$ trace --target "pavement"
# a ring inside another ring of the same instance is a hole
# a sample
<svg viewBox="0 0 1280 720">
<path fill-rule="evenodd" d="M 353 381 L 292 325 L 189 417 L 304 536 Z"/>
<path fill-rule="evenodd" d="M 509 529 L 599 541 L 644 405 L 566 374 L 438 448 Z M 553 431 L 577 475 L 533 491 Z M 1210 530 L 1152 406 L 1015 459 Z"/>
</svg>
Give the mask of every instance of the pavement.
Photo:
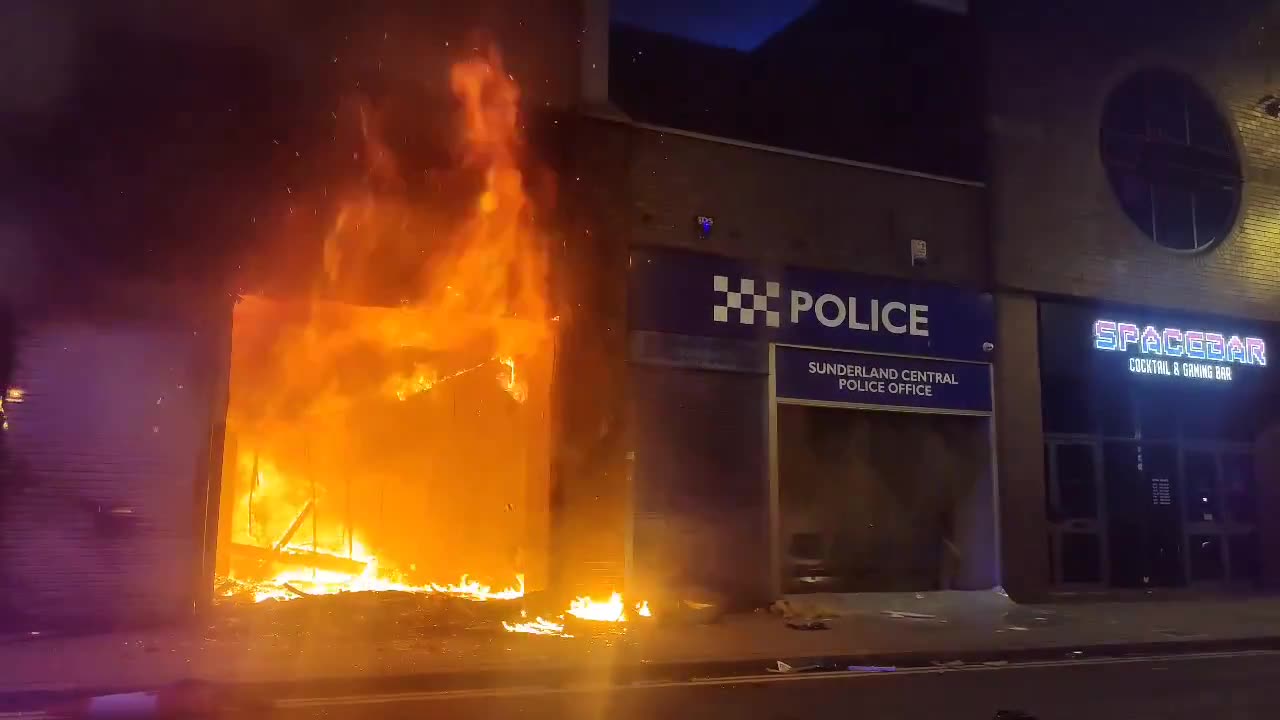
<svg viewBox="0 0 1280 720">
<path fill-rule="evenodd" d="M 322 717 L 326 720 L 404 719 L 441 716 L 463 720 L 517 716 L 525 720 L 647 720 L 651 718 L 696 718 L 700 720 L 785 719 L 804 717 L 867 718 L 878 720 L 1128 720 L 1159 718 L 1163 720 L 1270 720 L 1280 716 L 1280 695 L 1273 690 L 1280 678 L 1280 657 L 1274 653 L 1235 653 L 1227 654 L 1064 661 L 958 668 L 923 668 L 887 673 L 844 673 L 752 677 L 601 687 L 557 688 L 522 688 L 499 693 L 410 693 L 353 697 L 293 698 L 276 702 L 266 717 L 299 720 Z"/>
<path fill-rule="evenodd" d="M 533 686 L 562 687 L 576 683 L 686 682 L 693 679 L 755 676 L 780 668 L 831 670 L 856 666 L 940 668 L 999 663 L 1049 662 L 1177 653 L 1280 649 L 1280 598 L 1160 600 L 1019 605 L 995 591 L 976 593 L 881 594 L 796 597 L 773 611 L 727 615 L 708 623 L 675 622 L 662 616 L 621 627 L 579 628 L 574 639 L 511 634 L 473 617 L 462 623 L 437 621 L 421 610 L 409 617 L 356 611 L 349 605 L 253 607 L 231 619 L 208 617 L 187 626 L 72 636 L 13 634 L 0 643 L 0 710 L 66 696 L 148 689 L 191 678 L 281 697 L 328 695 L 438 691 L 455 692 Z"/>
</svg>

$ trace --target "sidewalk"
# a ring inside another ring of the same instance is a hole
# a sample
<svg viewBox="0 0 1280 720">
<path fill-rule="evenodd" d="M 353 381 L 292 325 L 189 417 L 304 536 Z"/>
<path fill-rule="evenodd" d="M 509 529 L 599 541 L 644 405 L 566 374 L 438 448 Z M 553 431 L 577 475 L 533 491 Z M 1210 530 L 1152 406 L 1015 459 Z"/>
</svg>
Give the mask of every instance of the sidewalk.
<svg viewBox="0 0 1280 720">
<path fill-rule="evenodd" d="M 793 629 L 780 614 L 768 612 L 726 616 L 711 624 L 674 624 L 657 619 L 570 638 L 509 634 L 489 621 L 482 603 L 464 618 L 442 618 L 416 605 L 411 613 L 389 613 L 370 604 L 368 612 L 318 604 L 301 615 L 289 608 L 253 608 L 234 617 L 213 615 L 204 626 L 73 637 L 10 637 L 0 644 L 0 696 L 126 691 L 154 687 L 189 678 L 231 685 L 301 687 L 332 693 L 363 686 L 415 682 L 449 686 L 510 684 L 557 673 L 581 677 L 664 678 L 764 672 L 779 660 L 798 666 L 821 659 L 832 663 L 922 665 L 955 661 L 981 662 L 1028 656 L 1059 657 L 1072 653 L 1109 654 L 1233 647 L 1280 647 L 1280 598 L 1041 605 L 1016 605 L 999 593 L 878 594 L 848 598 L 813 596 L 789 602 L 792 625 L 814 616 L 826 616 L 825 629 Z"/>
</svg>

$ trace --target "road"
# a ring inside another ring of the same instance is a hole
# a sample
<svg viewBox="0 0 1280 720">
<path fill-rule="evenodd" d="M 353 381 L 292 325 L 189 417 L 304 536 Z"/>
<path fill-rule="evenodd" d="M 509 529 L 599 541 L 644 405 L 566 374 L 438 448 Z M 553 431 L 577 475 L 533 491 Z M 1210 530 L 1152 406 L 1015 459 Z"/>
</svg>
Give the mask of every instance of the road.
<svg viewBox="0 0 1280 720">
<path fill-rule="evenodd" d="M 775 720 L 822 717 L 874 720 L 990 720 L 998 710 L 1021 710 L 1037 720 L 1134 720 L 1159 719 L 1234 720 L 1280 717 L 1280 652 L 1249 652 L 977 666 L 948 669 L 926 668 L 877 673 L 836 673 L 797 675 L 770 675 L 610 687 L 544 688 L 509 688 L 498 690 L 439 692 L 277 699 L 272 718 L 342 720 L 444 718 L 463 720 L 517 716 L 525 720 L 640 720 L 694 718 L 737 720 L 752 718 Z"/>
</svg>

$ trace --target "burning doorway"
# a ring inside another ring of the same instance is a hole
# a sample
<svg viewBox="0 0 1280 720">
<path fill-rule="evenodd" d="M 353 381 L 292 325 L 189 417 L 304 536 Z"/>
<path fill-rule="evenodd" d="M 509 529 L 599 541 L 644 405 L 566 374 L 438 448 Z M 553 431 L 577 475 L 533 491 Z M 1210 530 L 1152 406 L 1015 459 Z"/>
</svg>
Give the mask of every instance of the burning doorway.
<svg viewBox="0 0 1280 720">
<path fill-rule="evenodd" d="M 550 343 L 521 356 L 499 356 L 482 338 L 458 345 L 432 345 L 431 315 L 415 309 L 361 307 L 336 303 L 291 304 L 247 297 L 235 308 L 227 442 L 223 470 L 218 563 L 232 593 L 247 583 L 259 599 L 350 590 L 431 588 L 510 597 L 523 591 L 525 582 L 545 582 L 549 515 L 548 415 Z M 419 343 L 384 344 L 387 331 L 402 338 L 421 332 Z"/>
<path fill-rule="evenodd" d="M 440 174 L 437 185 L 463 189 L 440 210 L 410 194 L 389 148 L 381 142 L 368 112 L 358 113 L 369 165 L 367 181 L 341 203 L 324 243 L 322 291 L 304 300 L 241 299 L 233 318 L 229 404 L 220 501 L 217 564 L 220 594 L 283 598 L 352 590 L 406 589 L 509 598 L 546 582 L 549 514 L 549 396 L 555 333 L 547 298 L 547 249 L 521 174 L 517 86 L 493 56 L 455 64 L 449 79 L 460 110 L 458 166 Z M 403 301 L 390 307 L 372 306 L 365 298 L 383 294 L 389 285 L 403 291 Z"/>
</svg>

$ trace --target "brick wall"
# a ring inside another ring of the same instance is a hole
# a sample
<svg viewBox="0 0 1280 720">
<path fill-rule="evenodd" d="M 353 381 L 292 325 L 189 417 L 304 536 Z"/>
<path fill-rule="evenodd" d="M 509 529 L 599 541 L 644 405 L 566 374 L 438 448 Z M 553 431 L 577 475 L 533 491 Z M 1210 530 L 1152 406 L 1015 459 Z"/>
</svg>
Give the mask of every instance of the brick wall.
<svg viewBox="0 0 1280 720">
<path fill-rule="evenodd" d="M 1036 300 L 1031 296 L 999 293 L 996 305 L 998 339 L 995 360 L 995 435 L 1002 580 L 1006 589 L 1016 601 L 1033 601 L 1041 597 L 1048 585 L 1050 573 L 1047 554 L 1048 527 L 1044 511 L 1046 487 L 1044 474 Z"/>
<path fill-rule="evenodd" d="M 571 594 L 607 592 L 622 586 L 630 492 L 628 473 L 628 386 L 626 362 L 626 293 L 628 230 L 626 222 L 627 166 L 631 152 L 627 127 L 577 116 L 556 114 L 542 117 L 535 145 L 549 150 L 548 166 L 556 173 L 560 196 L 553 233 L 552 288 L 559 324 L 554 383 L 552 570 L 557 590 Z"/>
<path fill-rule="evenodd" d="M 765 402 L 763 375 L 627 368 L 625 347 L 617 344 L 625 327 L 627 249 L 639 245 L 663 245 L 759 260 L 977 287 L 985 287 L 987 266 L 982 187 L 632 125 L 619 119 L 577 118 L 564 138 L 566 151 L 557 169 L 565 196 L 557 286 L 565 289 L 561 304 L 568 309 L 561 359 L 559 497 L 568 532 L 593 534 L 595 558 L 560 556 L 567 572 L 609 564 L 612 548 L 627 549 L 625 510 L 637 504 L 634 582 L 654 581 L 646 573 L 662 573 L 668 591 L 706 592 L 731 604 L 756 602 L 768 596 L 767 563 L 753 543 L 767 537 L 763 475 L 766 464 L 763 415 L 743 410 Z M 669 534 L 706 523 L 704 529 L 674 541 L 698 546 L 705 555 L 683 565 L 645 560 L 662 549 L 653 542 L 655 527 Z M 638 427 L 625 409 L 671 415 L 672 425 Z M 917 269 L 910 265 L 911 238 L 927 240 L 931 263 Z M 628 451 L 636 452 L 634 487 L 618 493 Z M 708 240 L 699 240 L 693 224 L 697 215 L 713 215 L 716 227 Z M 711 487 L 725 490 L 723 497 L 709 501 Z M 754 573 L 742 567 L 743 558 L 752 558 Z M 691 439 L 687 430 L 699 427 L 702 435 Z"/>
<path fill-rule="evenodd" d="M 989 158 L 993 281 L 1000 290 L 996 371 L 998 448 L 1005 579 L 1015 597 L 1030 599 L 1044 594 L 1049 580 L 1035 296 L 1062 295 L 1269 319 L 1280 317 L 1280 123 L 1257 110 L 1257 99 L 1280 88 L 1280 35 L 1272 41 L 1279 3 L 1250 0 L 1227 4 L 1177 0 L 1053 0 L 1035 3 L 993 0 L 980 6 L 987 37 Z M 1099 124 L 1107 93 L 1133 70 L 1156 66 L 1183 71 L 1209 93 L 1232 129 L 1242 161 L 1245 189 L 1237 225 L 1222 243 L 1197 254 L 1175 254 L 1155 244 L 1122 212 L 1106 178 L 1099 151 Z"/>
<path fill-rule="evenodd" d="M 1264 116 L 1255 106 L 1259 97 L 1280 87 L 1270 19 L 1274 3 L 1246 2 L 1222 4 L 1146 0 L 1031 3 L 999 0 L 984 5 L 988 32 L 988 75 L 993 251 L 996 283 L 1008 288 L 1267 318 L 1280 317 L 1280 171 L 1280 121 Z M 1244 165 L 1245 195 L 1237 226 L 1228 239 L 1207 252 L 1189 255 L 1168 252 L 1151 241 L 1123 214 L 1108 185 L 1098 151 L 1099 121 L 1107 92 L 1132 70 L 1155 65 L 1183 70 L 1211 94 L 1235 131 Z"/>
<path fill-rule="evenodd" d="M 630 181 L 633 195 L 629 221 L 633 243 L 663 245 L 783 263 L 972 286 L 985 284 L 987 263 L 982 187 L 854 165 L 637 127 L 631 139 Z M 922 268 L 910 266 L 910 241 L 913 237 L 927 241 L 931 262 Z M 698 239 L 693 220 L 701 214 L 715 217 L 715 229 L 706 241 Z"/>
</svg>

